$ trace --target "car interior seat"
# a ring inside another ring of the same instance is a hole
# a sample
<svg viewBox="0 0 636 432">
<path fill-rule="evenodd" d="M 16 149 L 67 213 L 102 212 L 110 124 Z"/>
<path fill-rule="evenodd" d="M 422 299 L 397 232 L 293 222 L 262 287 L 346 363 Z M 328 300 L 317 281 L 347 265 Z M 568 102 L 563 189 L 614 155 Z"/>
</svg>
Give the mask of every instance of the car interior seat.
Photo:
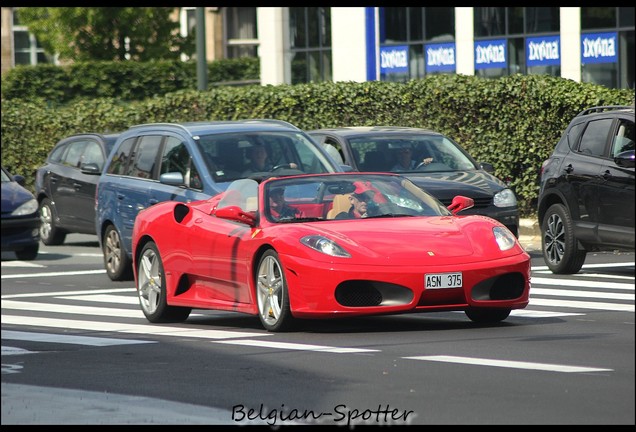
<svg viewBox="0 0 636 432">
<path fill-rule="evenodd" d="M 327 219 L 334 219 L 339 213 L 344 212 L 348 212 L 352 205 L 349 199 L 349 194 L 340 194 L 334 196 L 333 201 L 332 207 L 327 214 Z"/>
<path fill-rule="evenodd" d="M 368 151 L 365 155 L 363 166 L 363 170 L 373 172 L 378 171 L 385 171 L 389 168 L 386 165 L 386 159 L 384 155 L 381 151 Z"/>
</svg>

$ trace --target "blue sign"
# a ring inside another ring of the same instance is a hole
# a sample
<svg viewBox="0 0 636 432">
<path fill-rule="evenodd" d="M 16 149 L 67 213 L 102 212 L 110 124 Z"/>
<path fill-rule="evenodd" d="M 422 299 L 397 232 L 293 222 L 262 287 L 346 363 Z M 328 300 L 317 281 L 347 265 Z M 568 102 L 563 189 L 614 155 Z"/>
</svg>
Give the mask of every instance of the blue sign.
<svg viewBox="0 0 636 432">
<path fill-rule="evenodd" d="M 502 68 L 507 68 L 507 44 L 505 39 L 500 39 L 498 40 L 493 40 L 477 41 L 474 43 L 475 51 L 475 69 Z"/>
<path fill-rule="evenodd" d="M 380 47 L 380 70 L 382 74 L 408 73 L 408 48 L 405 44 L 404 46 L 396 46 Z"/>
<path fill-rule="evenodd" d="M 526 61 L 528 67 L 539 66 L 560 65 L 561 60 L 560 55 L 560 36 L 545 36 L 543 37 L 526 38 Z"/>
<path fill-rule="evenodd" d="M 429 44 L 425 45 L 426 72 L 454 72 L 456 68 L 456 52 L 455 43 L 442 43 L 438 44 Z"/>
<path fill-rule="evenodd" d="M 616 31 L 609 33 L 581 34 L 581 64 L 600 63 L 616 63 L 618 60 L 618 40 Z"/>
</svg>

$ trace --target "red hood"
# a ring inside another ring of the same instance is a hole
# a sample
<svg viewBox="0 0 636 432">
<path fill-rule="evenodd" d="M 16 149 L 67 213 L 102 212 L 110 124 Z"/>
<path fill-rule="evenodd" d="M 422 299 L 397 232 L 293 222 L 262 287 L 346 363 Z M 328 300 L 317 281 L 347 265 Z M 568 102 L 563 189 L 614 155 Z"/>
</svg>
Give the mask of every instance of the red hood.
<svg viewBox="0 0 636 432">
<path fill-rule="evenodd" d="M 492 257 L 502 256 L 492 234 L 492 222 L 473 217 L 471 224 L 467 218 L 443 217 L 400 217 L 389 220 L 385 219 L 372 219 L 323 222 L 310 225 L 319 233 L 335 240 L 350 253 L 357 264 L 378 264 L 378 259 L 389 265 L 420 265 L 424 263 L 437 264 L 452 263 L 459 257 L 464 257 L 463 261 L 482 261 L 485 255 Z M 475 236 L 480 239 L 476 245 Z"/>
</svg>

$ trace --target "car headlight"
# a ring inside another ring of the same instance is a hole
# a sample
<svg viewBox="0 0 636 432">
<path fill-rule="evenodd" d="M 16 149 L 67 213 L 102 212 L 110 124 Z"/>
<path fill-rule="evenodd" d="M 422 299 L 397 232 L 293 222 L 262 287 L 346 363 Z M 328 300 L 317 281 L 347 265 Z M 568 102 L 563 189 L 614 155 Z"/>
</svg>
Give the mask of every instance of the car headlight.
<svg viewBox="0 0 636 432">
<path fill-rule="evenodd" d="M 339 245 L 333 241 L 325 237 L 317 235 L 310 235 L 300 239 L 301 243 L 317 251 L 331 256 L 344 257 L 348 258 L 352 256 Z"/>
<path fill-rule="evenodd" d="M 36 199 L 31 199 L 20 206 L 11 213 L 12 216 L 22 216 L 32 214 L 38 212 L 38 203 Z"/>
<path fill-rule="evenodd" d="M 503 189 L 494 195 L 494 205 L 497 207 L 511 207 L 517 205 L 517 201 L 514 192 L 510 189 Z"/>
<path fill-rule="evenodd" d="M 498 227 L 493 227 L 493 232 L 496 241 L 501 251 L 505 251 L 510 249 L 516 244 L 516 239 L 512 232 L 506 228 L 497 226 Z"/>
</svg>

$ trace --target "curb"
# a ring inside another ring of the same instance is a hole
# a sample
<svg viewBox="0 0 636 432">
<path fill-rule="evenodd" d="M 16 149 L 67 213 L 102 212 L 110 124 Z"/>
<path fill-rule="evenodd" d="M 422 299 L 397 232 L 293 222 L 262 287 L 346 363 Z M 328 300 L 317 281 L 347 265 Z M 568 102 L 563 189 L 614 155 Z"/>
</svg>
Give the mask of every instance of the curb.
<svg viewBox="0 0 636 432">
<path fill-rule="evenodd" d="M 526 218 L 522 218 L 519 222 L 519 241 L 524 248 L 528 251 L 541 251 L 541 234 L 539 225 L 538 220 L 534 219 Z"/>
</svg>

